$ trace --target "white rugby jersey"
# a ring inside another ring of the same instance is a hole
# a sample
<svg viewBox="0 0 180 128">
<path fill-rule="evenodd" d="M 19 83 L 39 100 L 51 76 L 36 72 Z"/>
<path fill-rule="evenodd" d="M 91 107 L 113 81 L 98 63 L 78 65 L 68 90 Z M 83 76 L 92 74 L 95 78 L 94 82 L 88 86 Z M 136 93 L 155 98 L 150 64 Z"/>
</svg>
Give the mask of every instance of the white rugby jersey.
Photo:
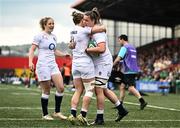
<svg viewBox="0 0 180 128">
<path fill-rule="evenodd" d="M 87 49 L 89 38 L 89 34 L 91 34 L 91 28 L 89 27 L 84 27 L 78 26 L 76 25 L 71 32 L 71 38 L 73 38 L 75 43 L 76 43 L 75 49 L 72 50 L 73 54 L 73 62 L 76 63 L 87 62 L 91 59 L 85 52 L 86 47 Z"/>
<path fill-rule="evenodd" d="M 94 65 L 102 64 L 106 64 L 113 63 L 112 56 L 108 47 L 108 45 L 107 36 L 105 32 L 100 32 L 102 33 L 97 33 L 93 34 L 92 38 L 97 44 L 103 42 L 107 43 L 104 45 L 106 45 L 106 49 L 104 53 L 102 53 L 98 56 L 93 56 L 93 59 Z"/>
<path fill-rule="evenodd" d="M 50 35 L 44 32 L 41 32 L 41 33 L 35 36 L 33 40 L 33 44 L 34 44 L 38 46 L 38 60 L 37 65 L 49 65 L 54 64 L 56 63 L 55 59 L 55 55 L 54 52 L 56 48 L 57 39 L 55 35 L 54 34 L 50 34 Z"/>
</svg>

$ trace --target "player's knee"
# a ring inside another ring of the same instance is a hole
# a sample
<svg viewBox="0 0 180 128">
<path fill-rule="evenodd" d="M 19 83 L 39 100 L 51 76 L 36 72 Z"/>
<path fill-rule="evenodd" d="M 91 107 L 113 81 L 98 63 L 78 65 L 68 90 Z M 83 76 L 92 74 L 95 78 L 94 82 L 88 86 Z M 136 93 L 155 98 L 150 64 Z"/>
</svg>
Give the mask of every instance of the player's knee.
<svg viewBox="0 0 180 128">
<path fill-rule="evenodd" d="M 131 92 L 135 91 L 135 87 L 133 86 L 129 86 L 128 91 Z"/>
<path fill-rule="evenodd" d="M 88 91 L 93 91 L 94 89 L 94 85 L 95 81 L 91 81 L 91 82 L 84 83 L 83 82 L 86 93 Z"/>
<path fill-rule="evenodd" d="M 56 89 L 58 89 L 58 92 L 63 93 L 64 91 L 64 86 L 60 86 Z"/>
<path fill-rule="evenodd" d="M 85 93 L 85 97 L 86 96 L 91 98 L 93 96 L 93 92 L 91 91 L 86 91 Z"/>
<path fill-rule="evenodd" d="M 49 95 L 50 95 L 50 90 L 47 90 L 43 89 L 42 92 L 42 94 Z"/>
<path fill-rule="evenodd" d="M 91 82 L 84 83 L 85 92 L 85 96 L 92 97 L 93 96 L 94 86 L 95 81 L 91 81 Z"/>
</svg>

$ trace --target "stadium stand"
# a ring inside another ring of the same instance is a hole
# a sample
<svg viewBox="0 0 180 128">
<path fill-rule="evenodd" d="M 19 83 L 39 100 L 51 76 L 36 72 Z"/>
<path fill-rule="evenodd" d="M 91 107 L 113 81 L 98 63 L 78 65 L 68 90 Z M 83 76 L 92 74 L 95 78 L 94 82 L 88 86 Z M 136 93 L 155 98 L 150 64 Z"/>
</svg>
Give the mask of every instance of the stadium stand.
<svg viewBox="0 0 180 128">
<path fill-rule="evenodd" d="M 170 86 L 170 92 L 174 92 L 173 93 L 177 92 L 176 85 L 178 86 L 178 82 L 180 79 L 180 60 L 178 56 L 180 56 L 180 46 L 179 48 L 180 43 L 180 39 L 175 39 L 177 40 L 171 39 L 162 39 L 151 44 L 143 46 L 138 49 L 139 62 L 140 68 L 141 66 L 142 75 L 140 79 L 144 81 L 154 81 L 169 82 Z"/>
<path fill-rule="evenodd" d="M 175 27 L 180 24 L 180 19 L 177 17 L 180 17 L 180 6 L 178 0 L 167 1 L 161 0 L 152 1 L 154 0 L 116 0 L 77 0 L 71 7 L 81 11 L 86 11 L 90 10 L 94 7 L 96 7 L 100 10 L 101 18 L 115 21 L 113 22 L 120 21 L 129 22 L 141 24 L 154 25 L 168 27 L 170 27 L 172 31 L 172 38 L 169 39 L 165 38 L 158 40 L 143 46 L 137 48 L 139 59 L 139 64 L 141 68 L 142 74 L 140 78 L 142 80 L 149 81 L 153 81 L 153 80 L 162 82 L 167 81 L 170 85 L 170 92 L 177 92 L 179 86 L 178 86 L 180 79 L 180 58 L 179 60 L 180 53 L 180 49 L 179 45 L 180 43 L 180 39 L 175 39 Z M 118 37 L 118 32 L 116 28 L 118 26 L 114 26 L 115 33 L 114 38 Z M 116 40 L 114 39 L 114 45 L 116 48 Z M 117 51 L 113 53 L 117 54 Z"/>
</svg>

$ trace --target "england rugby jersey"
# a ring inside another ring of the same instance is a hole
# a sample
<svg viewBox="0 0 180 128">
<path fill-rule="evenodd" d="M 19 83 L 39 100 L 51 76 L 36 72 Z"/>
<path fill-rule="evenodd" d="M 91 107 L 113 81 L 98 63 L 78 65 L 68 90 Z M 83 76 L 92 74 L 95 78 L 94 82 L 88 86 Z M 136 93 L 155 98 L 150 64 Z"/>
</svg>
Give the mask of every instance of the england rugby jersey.
<svg viewBox="0 0 180 128">
<path fill-rule="evenodd" d="M 94 56 L 93 59 L 94 65 L 103 64 L 110 64 L 108 63 L 112 64 L 113 60 L 112 61 L 112 56 L 109 50 L 108 45 L 107 36 L 105 32 L 100 32 L 102 33 L 97 33 L 93 34 L 92 38 L 97 44 L 102 42 L 106 43 L 105 46 L 106 44 L 106 49 L 104 53 L 102 53 L 98 56 Z"/>
<path fill-rule="evenodd" d="M 56 36 L 52 34 L 48 34 L 44 32 L 41 32 L 41 33 L 35 36 L 33 40 L 33 44 L 37 45 L 38 47 L 38 60 L 37 65 L 48 65 L 56 63 L 55 58 L 54 52 L 56 48 L 56 45 L 57 41 Z"/>
<path fill-rule="evenodd" d="M 71 38 L 73 38 L 75 43 L 76 43 L 75 49 L 72 50 L 73 54 L 73 62 L 76 63 L 86 62 L 90 60 L 91 59 L 85 52 L 86 47 L 87 49 L 89 38 L 89 34 L 91 33 L 91 29 L 92 28 L 88 27 L 75 26 L 73 30 L 71 32 Z"/>
</svg>

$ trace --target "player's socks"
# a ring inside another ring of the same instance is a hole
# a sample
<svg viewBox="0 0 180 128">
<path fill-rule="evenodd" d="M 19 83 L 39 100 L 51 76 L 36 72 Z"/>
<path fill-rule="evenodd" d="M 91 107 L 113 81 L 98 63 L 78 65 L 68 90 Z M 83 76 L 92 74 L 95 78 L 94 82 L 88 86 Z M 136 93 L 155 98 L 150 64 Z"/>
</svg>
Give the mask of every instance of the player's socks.
<svg viewBox="0 0 180 128">
<path fill-rule="evenodd" d="M 119 101 L 121 102 L 119 103 L 123 105 L 123 101 Z"/>
<path fill-rule="evenodd" d="M 104 125 L 104 121 L 103 114 L 97 114 L 96 117 L 95 121 L 90 124 L 94 125 Z"/>
<path fill-rule="evenodd" d="M 145 102 L 145 100 L 141 97 L 140 99 L 139 97 L 139 102 L 142 104 L 146 103 Z"/>
<path fill-rule="evenodd" d="M 103 115 L 104 117 L 104 110 L 97 110 L 97 112 L 96 119 L 99 120 L 104 120 Z"/>
<path fill-rule="evenodd" d="M 122 105 L 123 104 L 120 104 L 116 107 L 119 113 L 124 113 L 126 111 Z"/>
<path fill-rule="evenodd" d="M 115 120 L 116 122 L 119 121 L 125 117 L 128 113 L 128 112 L 123 106 L 120 102 L 121 101 L 117 101 L 115 104 L 116 108 L 118 111 L 118 115 Z"/>
<path fill-rule="evenodd" d="M 56 113 L 60 112 L 61 103 L 63 98 L 63 93 L 58 93 L 56 90 L 55 99 L 55 111 Z"/>
<path fill-rule="evenodd" d="M 119 100 L 115 103 L 115 106 L 119 113 L 123 113 L 121 112 L 125 109 L 124 108 Z"/>
<path fill-rule="evenodd" d="M 77 111 L 75 108 L 71 108 L 71 114 L 74 116 L 72 117 L 76 117 Z"/>
<path fill-rule="evenodd" d="M 140 110 L 142 110 L 146 107 L 148 103 L 141 97 L 139 100 L 140 104 Z"/>
<path fill-rule="evenodd" d="M 42 93 L 41 100 L 41 107 L 42 105 L 43 116 L 49 115 L 48 114 L 48 107 L 47 109 L 48 105 L 48 101 L 49 95 L 43 94 Z"/>
<path fill-rule="evenodd" d="M 83 109 L 81 109 L 81 112 L 80 112 L 83 117 L 86 117 L 87 113 L 87 110 Z"/>
<path fill-rule="evenodd" d="M 97 114 L 96 119 L 99 120 L 103 120 L 103 115 L 105 114 Z"/>
</svg>

